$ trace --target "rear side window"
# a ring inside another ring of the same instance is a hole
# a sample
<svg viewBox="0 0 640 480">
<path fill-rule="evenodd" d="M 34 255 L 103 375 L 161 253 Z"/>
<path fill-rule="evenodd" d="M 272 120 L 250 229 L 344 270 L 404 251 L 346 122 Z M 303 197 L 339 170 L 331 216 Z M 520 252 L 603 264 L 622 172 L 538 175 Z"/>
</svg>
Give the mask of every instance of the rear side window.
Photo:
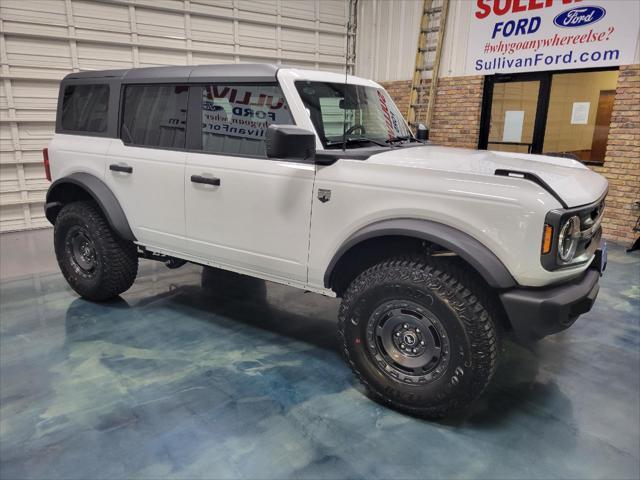
<svg viewBox="0 0 640 480">
<path fill-rule="evenodd" d="M 107 125 L 107 117 L 109 94 L 109 86 L 104 85 L 70 85 L 65 88 L 62 106 L 62 112 L 61 125 L 63 130 L 71 132 L 105 132 Z"/>
<path fill-rule="evenodd" d="M 188 87 L 183 85 L 130 85 L 125 87 L 124 93 L 123 112 L 120 136 L 124 143 L 142 146 L 181 148 L 185 148 L 186 117 L 188 94 Z"/>
<path fill-rule="evenodd" d="M 280 86 L 263 84 L 244 85 L 232 84 L 203 85 L 201 92 L 202 98 L 202 148 L 205 152 L 255 156 L 266 156 L 266 146 L 265 142 L 267 127 L 272 124 L 295 124 Z"/>
</svg>

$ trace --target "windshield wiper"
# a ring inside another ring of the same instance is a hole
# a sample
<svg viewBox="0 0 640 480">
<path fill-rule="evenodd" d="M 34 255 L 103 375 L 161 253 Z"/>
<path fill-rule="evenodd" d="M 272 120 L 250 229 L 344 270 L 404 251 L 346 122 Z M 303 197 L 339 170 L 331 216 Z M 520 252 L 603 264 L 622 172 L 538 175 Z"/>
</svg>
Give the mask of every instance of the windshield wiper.
<svg viewBox="0 0 640 480">
<path fill-rule="evenodd" d="M 345 139 L 344 144 L 363 143 L 371 143 L 377 145 L 377 146 L 388 147 L 389 145 L 373 139 L 365 137 L 350 137 Z M 339 141 L 327 141 L 326 143 L 327 147 L 343 146 L 343 141 Z"/>
<path fill-rule="evenodd" d="M 414 140 L 412 136 L 411 135 L 408 135 L 404 136 L 398 136 L 390 138 L 384 141 L 387 143 L 392 143 L 405 141 L 409 140 L 410 141 Z"/>
</svg>

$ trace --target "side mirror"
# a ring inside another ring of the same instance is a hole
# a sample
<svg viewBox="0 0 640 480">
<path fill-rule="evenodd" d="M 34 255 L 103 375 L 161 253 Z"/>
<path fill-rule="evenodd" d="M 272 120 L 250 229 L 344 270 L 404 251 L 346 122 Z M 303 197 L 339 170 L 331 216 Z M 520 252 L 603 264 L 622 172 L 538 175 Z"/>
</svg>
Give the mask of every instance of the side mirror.
<svg viewBox="0 0 640 480">
<path fill-rule="evenodd" d="M 268 127 L 266 134 L 266 153 L 268 158 L 274 158 L 313 161 L 315 156 L 316 137 L 314 133 L 308 130 L 292 125 L 277 125 L 273 124 Z"/>
<path fill-rule="evenodd" d="M 427 141 L 429 138 L 429 130 L 424 124 L 420 123 L 417 128 L 416 131 L 416 139 L 422 141 Z"/>
</svg>

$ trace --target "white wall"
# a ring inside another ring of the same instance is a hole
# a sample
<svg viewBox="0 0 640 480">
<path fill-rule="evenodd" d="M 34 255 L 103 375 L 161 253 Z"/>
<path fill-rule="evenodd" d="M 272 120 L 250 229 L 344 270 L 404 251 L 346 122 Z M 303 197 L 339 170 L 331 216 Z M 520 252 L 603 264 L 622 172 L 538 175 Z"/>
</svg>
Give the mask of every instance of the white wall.
<svg viewBox="0 0 640 480">
<path fill-rule="evenodd" d="M 270 62 L 331 70 L 344 71 L 348 4 L 340 0 L 129 0 L 0 0 L 0 58 L 2 78 L 0 82 L 0 231 L 18 230 L 49 225 L 44 218 L 42 203 L 48 184 L 44 177 L 41 151 L 53 133 L 59 79 L 73 71 L 165 65 L 248 62 Z"/>
<path fill-rule="evenodd" d="M 356 56 L 356 75 L 380 81 L 405 80 L 412 78 L 418 39 L 418 35 L 423 5 L 423 0 L 359 0 L 358 6 Z"/>
<path fill-rule="evenodd" d="M 470 24 L 469 20 L 476 2 L 469 0 L 450 0 L 445 36 L 440 67 L 440 77 L 447 76 L 463 76 L 467 59 L 467 48 Z"/>
<path fill-rule="evenodd" d="M 358 19 L 356 70 L 357 75 L 380 81 L 409 80 L 413 76 L 423 4 L 423 0 L 359 0 Z M 440 67 L 440 76 L 456 76 L 464 74 L 468 36 L 470 23 L 469 18 L 476 2 L 469 0 L 450 0 L 444 43 Z M 440 15 L 436 15 L 431 25 L 437 25 Z M 434 0 L 433 6 L 441 5 L 440 0 Z M 433 52 L 426 60 L 431 61 L 434 56 Z"/>
<path fill-rule="evenodd" d="M 413 75 L 424 0 L 360 0 L 358 6 L 358 25 L 356 51 L 356 75 L 380 81 L 409 80 Z M 458 64 L 464 65 L 467 36 L 468 22 L 463 20 L 464 16 L 472 7 L 472 2 L 467 0 L 450 0 L 448 22 L 445 32 L 445 46 L 441 66 L 441 74 L 455 71 Z M 429 26 L 437 26 L 440 16 L 435 14 Z M 441 0 L 434 0 L 432 5 L 436 7 L 441 5 Z M 432 61 L 435 53 L 431 53 L 426 61 Z M 435 40 L 436 35 L 430 35 L 430 39 Z"/>
</svg>

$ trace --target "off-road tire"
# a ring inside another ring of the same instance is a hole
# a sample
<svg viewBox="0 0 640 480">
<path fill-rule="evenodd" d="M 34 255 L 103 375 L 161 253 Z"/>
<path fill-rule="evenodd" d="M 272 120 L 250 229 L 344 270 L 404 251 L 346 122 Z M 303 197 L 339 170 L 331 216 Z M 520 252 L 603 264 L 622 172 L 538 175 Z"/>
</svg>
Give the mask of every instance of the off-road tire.
<svg viewBox="0 0 640 480">
<path fill-rule="evenodd" d="M 71 287 L 83 298 L 98 302 L 113 298 L 129 289 L 137 277 L 138 263 L 137 249 L 134 243 L 119 237 L 111 228 L 95 203 L 91 201 L 78 201 L 64 206 L 57 217 L 54 232 L 54 241 L 56 257 L 63 275 Z M 90 270 L 84 270 L 80 265 L 74 252 L 73 241 L 79 234 L 90 247 L 87 264 L 91 265 Z"/>
<path fill-rule="evenodd" d="M 345 292 L 339 312 L 339 335 L 342 349 L 347 362 L 373 399 L 397 409 L 417 416 L 440 418 L 469 406 L 486 388 L 496 369 L 499 349 L 499 336 L 490 296 L 481 282 L 454 263 L 421 256 L 389 259 L 370 268 L 358 276 Z M 380 349 L 372 344 L 382 341 L 372 331 L 371 321 L 379 321 L 371 316 L 388 304 L 394 307 L 394 302 L 405 303 L 438 320 L 444 332 L 449 351 L 448 357 L 443 357 L 441 371 L 427 380 L 423 377 L 398 378 L 389 361 L 381 361 Z"/>
</svg>

